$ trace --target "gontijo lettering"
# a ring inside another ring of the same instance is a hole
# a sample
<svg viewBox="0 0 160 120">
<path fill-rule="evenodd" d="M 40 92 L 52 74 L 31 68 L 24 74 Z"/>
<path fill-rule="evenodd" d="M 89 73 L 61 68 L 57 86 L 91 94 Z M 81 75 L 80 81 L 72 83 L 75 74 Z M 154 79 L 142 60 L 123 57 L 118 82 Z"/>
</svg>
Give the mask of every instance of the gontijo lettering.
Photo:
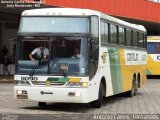
<svg viewBox="0 0 160 120">
<path fill-rule="evenodd" d="M 127 53 L 127 61 L 138 61 L 138 53 Z"/>
</svg>

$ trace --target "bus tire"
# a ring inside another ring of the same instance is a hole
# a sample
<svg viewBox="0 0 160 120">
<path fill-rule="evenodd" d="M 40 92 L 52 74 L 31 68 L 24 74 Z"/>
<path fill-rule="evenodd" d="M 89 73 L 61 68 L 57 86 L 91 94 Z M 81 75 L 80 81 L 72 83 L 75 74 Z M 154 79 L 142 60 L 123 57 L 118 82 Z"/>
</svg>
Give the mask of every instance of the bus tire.
<svg viewBox="0 0 160 120">
<path fill-rule="evenodd" d="M 134 95 L 136 96 L 138 92 L 138 87 L 139 85 L 138 80 L 135 80 L 135 83 L 134 88 L 135 86 Z"/>
<path fill-rule="evenodd" d="M 135 88 L 136 80 L 134 78 L 132 84 L 132 89 L 131 90 L 126 92 L 126 96 L 129 97 L 134 97 L 132 96 L 136 95 L 135 92 Z"/>
<path fill-rule="evenodd" d="M 91 103 L 94 108 L 100 108 L 103 102 L 103 88 L 102 83 L 100 83 L 99 92 L 98 99 L 92 102 Z"/>
<path fill-rule="evenodd" d="M 47 105 L 47 103 L 45 102 L 38 102 L 38 106 L 41 107 L 43 107 Z"/>
</svg>

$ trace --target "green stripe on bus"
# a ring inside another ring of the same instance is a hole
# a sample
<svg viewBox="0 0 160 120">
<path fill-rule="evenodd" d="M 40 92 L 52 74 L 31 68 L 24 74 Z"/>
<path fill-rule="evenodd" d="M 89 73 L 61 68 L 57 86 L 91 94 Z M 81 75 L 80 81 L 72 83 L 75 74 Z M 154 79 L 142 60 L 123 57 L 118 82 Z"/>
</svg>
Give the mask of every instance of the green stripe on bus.
<svg viewBox="0 0 160 120">
<path fill-rule="evenodd" d="M 49 77 L 47 80 L 47 81 L 60 82 L 68 82 L 70 78 L 53 78 Z"/>
<path fill-rule="evenodd" d="M 152 75 L 151 71 L 148 69 L 146 71 L 147 76 L 148 75 Z"/>
<path fill-rule="evenodd" d="M 117 48 L 110 48 L 108 49 L 110 64 L 111 76 L 112 82 L 113 94 L 117 94 L 122 92 L 122 76 L 121 71 L 120 60 L 120 56 Z"/>
</svg>

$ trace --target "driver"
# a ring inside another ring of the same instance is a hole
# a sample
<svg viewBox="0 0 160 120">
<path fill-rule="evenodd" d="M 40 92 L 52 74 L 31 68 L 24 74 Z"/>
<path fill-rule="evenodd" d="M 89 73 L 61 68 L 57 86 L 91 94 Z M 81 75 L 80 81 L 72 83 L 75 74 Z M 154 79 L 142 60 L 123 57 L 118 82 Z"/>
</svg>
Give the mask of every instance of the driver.
<svg viewBox="0 0 160 120">
<path fill-rule="evenodd" d="M 40 60 L 40 61 L 44 62 L 48 60 L 49 52 L 48 48 L 42 46 L 38 46 L 40 47 L 34 49 L 29 55 L 29 57 L 32 61 L 36 60 Z"/>
</svg>

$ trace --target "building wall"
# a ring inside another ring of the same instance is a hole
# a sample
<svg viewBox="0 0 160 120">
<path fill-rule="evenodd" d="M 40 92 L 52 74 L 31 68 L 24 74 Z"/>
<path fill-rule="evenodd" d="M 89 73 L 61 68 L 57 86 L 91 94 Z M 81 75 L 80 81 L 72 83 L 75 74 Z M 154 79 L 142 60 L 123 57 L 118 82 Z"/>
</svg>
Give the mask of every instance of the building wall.
<svg viewBox="0 0 160 120">
<path fill-rule="evenodd" d="M 9 56 L 13 56 L 13 50 L 15 43 L 15 41 L 11 40 L 11 39 L 16 38 L 18 29 L 18 27 L 15 27 L 15 23 L 10 22 L 8 25 L 8 23 L 4 23 L 4 22 L 0 24 L 0 35 L 1 33 L 0 41 L 0 50 L 2 50 L 4 45 L 5 45 L 8 50 L 8 54 Z M 12 61 L 12 65 L 11 63 L 8 67 L 9 72 L 12 74 L 14 74 L 15 67 L 14 62 L 14 60 L 10 60 Z M 0 59 L 0 75 L 4 74 L 3 73 L 3 65 L 2 61 L 3 61 L 1 57 Z M 13 39 L 15 40 L 17 39 Z"/>
<path fill-rule="evenodd" d="M 2 23 L 0 23 L 0 48 L 2 48 L 2 33 L 3 35 L 2 30 Z"/>
<path fill-rule="evenodd" d="M 17 29 L 4 29 L 3 34 L 4 38 L 3 36 L 3 45 L 7 45 L 6 46 L 10 51 L 10 49 L 12 42 L 10 42 L 10 39 L 16 38 L 17 33 Z M 11 55 L 13 51 L 11 49 L 10 53 L 11 51 Z"/>
<path fill-rule="evenodd" d="M 152 2 L 147 0 L 46 0 L 46 2 L 47 4 L 56 6 L 65 7 L 82 8 L 86 8 L 100 11 L 111 15 L 124 17 L 131 18 L 148 21 L 156 22 L 160 22 L 160 4 L 156 2 Z"/>
</svg>

